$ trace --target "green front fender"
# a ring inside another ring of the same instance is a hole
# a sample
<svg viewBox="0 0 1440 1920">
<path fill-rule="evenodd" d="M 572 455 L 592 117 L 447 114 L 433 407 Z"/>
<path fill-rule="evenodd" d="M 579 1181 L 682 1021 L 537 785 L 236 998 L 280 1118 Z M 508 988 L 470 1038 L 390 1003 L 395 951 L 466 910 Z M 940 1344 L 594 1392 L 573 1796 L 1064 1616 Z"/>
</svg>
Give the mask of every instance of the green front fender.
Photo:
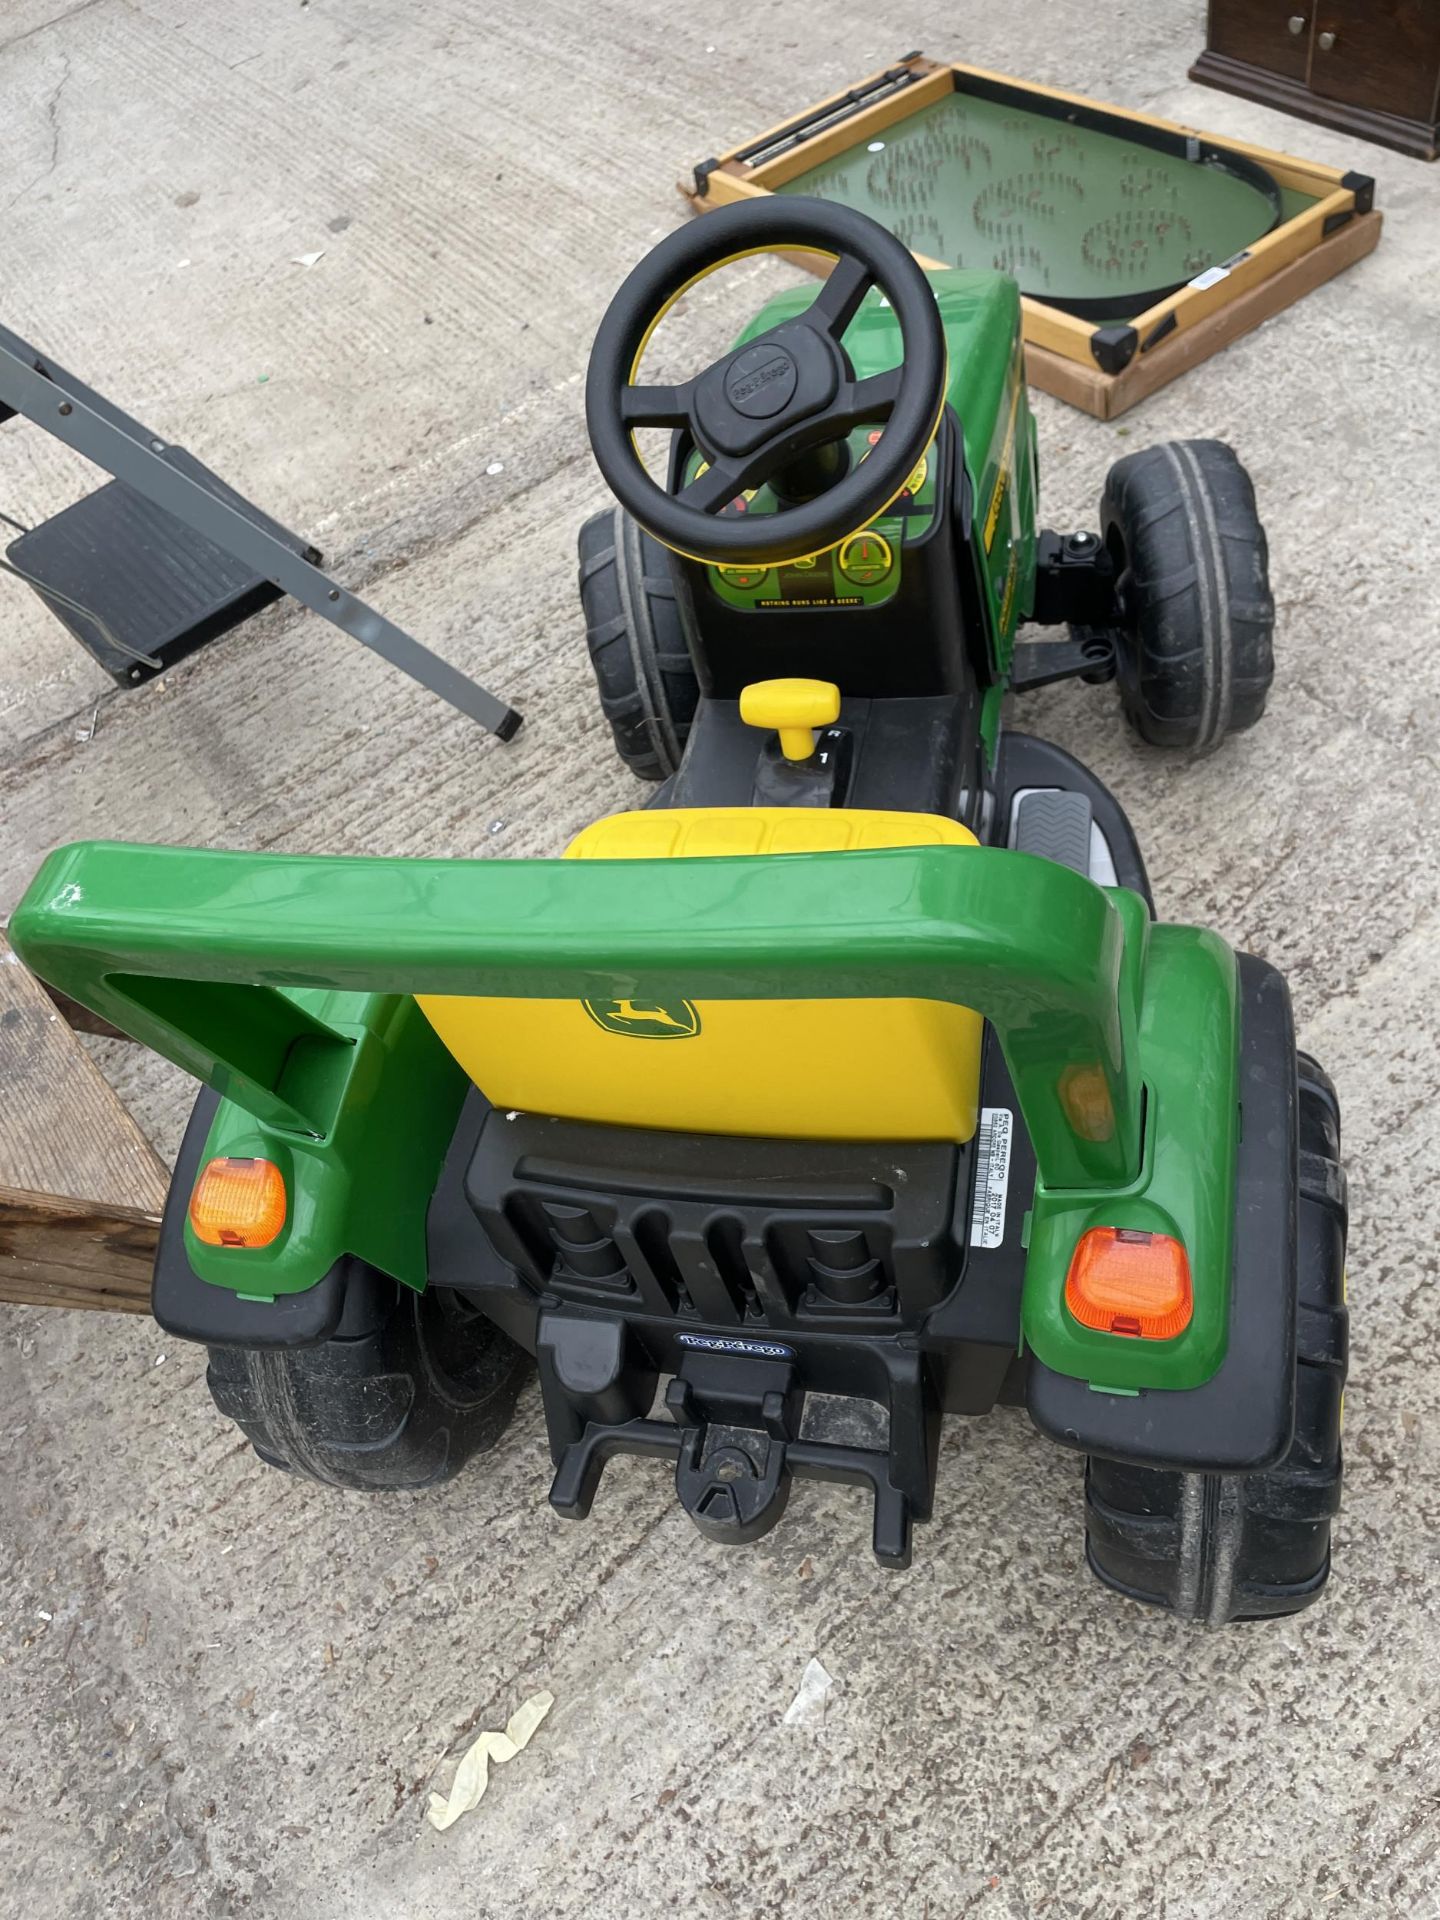
<svg viewBox="0 0 1440 1920">
<path fill-rule="evenodd" d="M 84 842 L 51 856 L 12 919 L 11 939 L 36 973 L 195 1074 L 277 1136 L 322 1144 L 338 1135 L 354 1035 L 314 994 L 470 994 L 552 998 L 921 997 L 977 1007 L 995 1027 L 1039 1163 L 1026 1281 L 1025 1334 L 1047 1365 L 1105 1386 L 1194 1385 L 1219 1363 L 1228 1308 L 1236 1071 L 1234 958 L 1219 940 L 1184 928 L 1150 928 L 1142 901 L 1033 856 L 995 849 L 943 846 L 844 853 L 662 861 L 436 861 L 260 855 Z M 1189 1250 L 1198 1311 L 1188 1331 L 1167 1344 L 1085 1334 L 1063 1310 L 1063 1281 L 1078 1224 L 1150 1225 L 1165 1216 Z"/>
</svg>

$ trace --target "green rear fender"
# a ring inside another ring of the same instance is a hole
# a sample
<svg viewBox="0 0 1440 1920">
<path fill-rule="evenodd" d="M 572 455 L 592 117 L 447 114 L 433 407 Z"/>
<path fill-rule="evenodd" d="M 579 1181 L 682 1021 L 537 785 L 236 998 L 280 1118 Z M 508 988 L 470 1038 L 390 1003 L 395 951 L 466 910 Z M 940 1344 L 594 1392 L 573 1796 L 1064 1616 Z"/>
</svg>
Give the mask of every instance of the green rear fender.
<svg viewBox="0 0 1440 1920">
<path fill-rule="evenodd" d="M 319 1048 L 308 1035 L 293 1048 L 279 1083 L 310 1117 L 305 1128 L 262 1119 L 243 1102 L 247 1089 L 229 1076 L 230 1096 L 221 1101 L 210 1130 L 203 1159 L 224 1156 L 269 1158 L 281 1168 L 290 1202 L 280 1238 L 266 1248 L 232 1249 L 200 1242 L 187 1219 L 184 1237 L 191 1266 L 204 1279 L 260 1299 L 302 1291 L 318 1282 L 345 1254 L 354 1254 L 409 1287 L 423 1290 L 427 1277 L 425 1215 L 469 1083 L 409 995 L 321 992 L 300 988 L 284 995 L 299 1011 L 323 1024 L 328 1042 Z"/>
</svg>

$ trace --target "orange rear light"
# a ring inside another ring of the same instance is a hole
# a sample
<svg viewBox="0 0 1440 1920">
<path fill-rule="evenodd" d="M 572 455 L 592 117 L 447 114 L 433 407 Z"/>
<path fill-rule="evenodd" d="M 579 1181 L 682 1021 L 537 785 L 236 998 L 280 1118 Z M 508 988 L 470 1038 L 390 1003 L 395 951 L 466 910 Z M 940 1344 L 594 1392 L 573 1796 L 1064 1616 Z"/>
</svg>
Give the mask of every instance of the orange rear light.
<svg viewBox="0 0 1440 1920">
<path fill-rule="evenodd" d="M 1067 1276 L 1065 1295 L 1067 1309 L 1081 1325 L 1103 1332 L 1155 1340 L 1173 1339 L 1189 1325 L 1193 1311 L 1191 1279 L 1185 1248 L 1178 1240 L 1160 1233 L 1104 1227 L 1087 1230 L 1077 1245 Z"/>
<path fill-rule="evenodd" d="M 1108 1083 L 1101 1068 L 1095 1065 L 1085 1066 L 1072 1065 L 1062 1072 L 1057 1085 L 1061 1103 L 1070 1124 L 1082 1139 L 1099 1142 L 1111 1140 L 1115 1130 L 1115 1116 Z"/>
<path fill-rule="evenodd" d="M 284 1180 L 279 1167 L 266 1159 L 219 1157 L 207 1163 L 193 1191 L 188 1215 L 197 1238 L 208 1245 L 255 1248 L 271 1245 L 285 1225 L 287 1202 Z"/>
</svg>

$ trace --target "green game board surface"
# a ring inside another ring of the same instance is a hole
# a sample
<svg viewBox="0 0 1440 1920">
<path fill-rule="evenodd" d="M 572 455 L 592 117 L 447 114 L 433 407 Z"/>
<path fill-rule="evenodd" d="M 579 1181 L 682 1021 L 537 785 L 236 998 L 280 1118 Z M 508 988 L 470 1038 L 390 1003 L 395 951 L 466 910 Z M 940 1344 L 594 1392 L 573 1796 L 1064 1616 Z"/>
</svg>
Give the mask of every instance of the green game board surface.
<svg viewBox="0 0 1440 1920">
<path fill-rule="evenodd" d="M 1027 295 L 1095 317 L 1130 317 L 1212 266 L 1225 261 L 1313 201 L 1280 188 L 1257 168 L 1244 176 L 1211 158 L 1198 159 L 998 101 L 957 91 L 777 187 L 776 191 L 835 200 L 870 214 L 916 252 L 962 268 L 999 270 L 1013 276 Z"/>
</svg>

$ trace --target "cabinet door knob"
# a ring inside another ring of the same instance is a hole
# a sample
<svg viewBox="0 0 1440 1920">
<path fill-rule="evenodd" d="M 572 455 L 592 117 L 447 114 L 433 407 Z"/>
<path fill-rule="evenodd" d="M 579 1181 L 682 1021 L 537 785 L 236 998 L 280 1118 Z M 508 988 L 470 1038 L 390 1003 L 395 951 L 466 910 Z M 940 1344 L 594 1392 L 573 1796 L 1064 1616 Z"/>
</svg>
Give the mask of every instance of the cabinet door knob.
<svg viewBox="0 0 1440 1920">
<path fill-rule="evenodd" d="M 1326 31 L 1318 34 L 1318 45 L 1321 51 L 1328 53 L 1336 46 L 1337 34 L 1332 31 Z"/>
<path fill-rule="evenodd" d="M 1307 23 L 1305 16 L 1299 15 L 1291 15 L 1288 21 L 1288 29 L 1291 35 L 1297 37 L 1304 33 Z"/>
</svg>

